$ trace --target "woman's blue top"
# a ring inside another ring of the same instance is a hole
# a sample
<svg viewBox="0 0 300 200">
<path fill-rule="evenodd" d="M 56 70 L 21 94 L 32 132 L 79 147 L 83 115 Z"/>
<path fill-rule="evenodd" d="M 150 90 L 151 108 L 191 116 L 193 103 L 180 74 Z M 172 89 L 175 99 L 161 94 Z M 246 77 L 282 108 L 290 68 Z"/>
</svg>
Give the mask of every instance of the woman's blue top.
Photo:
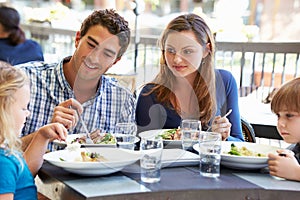
<svg viewBox="0 0 300 200">
<path fill-rule="evenodd" d="M 178 113 L 172 108 L 167 107 L 156 100 L 156 96 L 154 92 L 146 96 L 143 95 L 151 90 L 154 85 L 148 84 L 142 88 L 137 101 L 136 114 L 136 120 L 138 127 L 139 132 L 155 129 L 166 129 L 177 128 L 180 124 L 182 119 Z M 244 141 L 242 132 L 240 115 L 238 101 L 238 90 L 237 86 L 236 81 L 230 72 L 225 70 L 216 69 L 216 97 L 217 107 L 216 116 L 223 116 L 230 109 L 232 109 L 232 113 L 227 117 L 232 124 L 230 136 L 226 139 L 229 141 Z"/>
</svg>

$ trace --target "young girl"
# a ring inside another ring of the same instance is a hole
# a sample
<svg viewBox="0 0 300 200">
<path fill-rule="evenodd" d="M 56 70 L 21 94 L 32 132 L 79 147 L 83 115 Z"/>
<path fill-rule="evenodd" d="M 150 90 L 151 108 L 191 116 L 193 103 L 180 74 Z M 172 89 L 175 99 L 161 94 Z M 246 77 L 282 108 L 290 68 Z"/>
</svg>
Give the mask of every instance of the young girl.
<svg viewBox="0 0 300 200">
<path fill-rule="evenodd" d="M 294 144 L 289 148 L 294 152 L 295 156 L 287 151 L 278 151 L 278 154 L 269 154 L 269 161 L 268 161 L 270 173 L 272 175 L 288 179 L 300 181 L 300 164 L 299 166 L 300 152 L 300 77 L 292 80 L 283 85 L 276 93 L 273 98 L 271 102 L 271 109 L 278 117 L 277 127 L 278 131 L 286 143 Z"/>
<path fill-rule="evenodd" d="M 56 123 L 50 124 L 43 127 L 38 130 L 36 135 L 22 156 L 21 149 L 21 141 L 19 136 L 26 120 L 26 118 L 30 113 L 27 108 L 30 98 L 30 91 L 29 82 L 26 76 L 19 70 L 6 63 L 0 61 L 0 173 L 0 200 L 25 199 L 37 199 L 37 190 L 35 185 L 33 176 L 35 176 L 43 162 L 43 155 L 45 152 L 49 141 L 55 139 L 65 140 L 67 134 L 67 130 L 63 125 Z"/>
</svg>

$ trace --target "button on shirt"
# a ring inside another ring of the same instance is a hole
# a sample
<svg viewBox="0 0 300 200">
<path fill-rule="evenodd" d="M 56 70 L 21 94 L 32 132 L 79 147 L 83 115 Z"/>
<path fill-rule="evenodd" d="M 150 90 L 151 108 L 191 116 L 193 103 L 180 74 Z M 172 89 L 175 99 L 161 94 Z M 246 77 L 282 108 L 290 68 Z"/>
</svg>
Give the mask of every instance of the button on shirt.
<svg viewBox="0 0 300 200">
<path fill-rule="evenodd" d="M 32 133 L 42 126 L 51 123 L 54 109 L 58 104 L 70 98 L 75 98 L 74 93 L 68 82 L 66 80 L 63 71 L 63 61 L 58 64 L 45 64 L 42 62 L 32 62 L 15 66 L 24 70 L 30 78 L 31 84 L 31 98 L 29 106 L 31 113 L 27 120 L 22 132 L 22 136 Z M 115 128 L 116 123 L 121 122 L 135 121 L 135 100 L 132 93 L 127 89 L 122 86 L 114 79 L 103 75 L 101 79 L 101 85 L 93 98 L 82 104 L 83 108 L 82 118 L 90 132 L 91 132 L 99 128 L 102 132 L 113 133 Z M 69 131 L 69 134 L 85 133 L 81 123 L 77 123 L 76 127 Z M 64 60 L 68 61 L 69 57 Z"/>
</svg>

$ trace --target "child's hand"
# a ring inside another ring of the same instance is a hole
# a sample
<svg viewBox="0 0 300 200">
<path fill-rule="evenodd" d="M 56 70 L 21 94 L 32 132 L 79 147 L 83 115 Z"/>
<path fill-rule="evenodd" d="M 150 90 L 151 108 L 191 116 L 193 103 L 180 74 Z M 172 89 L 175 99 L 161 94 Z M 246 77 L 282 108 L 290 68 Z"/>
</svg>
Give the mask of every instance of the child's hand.
<svg viewBox="0 0 300 200">
<path fill-rule="evenodd" d="M 68 132 L 67 130 L 62 124 L 58 123 L 50 123 L 52 124 L 48 124 L 42 127 L 38 130 L 38 134 L 42 136 L 47 139 L 51 140 L 51 141 L 55 139 L 61 140 L 65 141 L 68 134 Z"/>
<path fill-rule="evenodd" d="M 212 126 L 212 130 L 213 132 L 217 132 L 222 134 L 222 140 L 225 140 L 230 136 L 231 124 L 229 121 L 226 117 L 217 116 L 213 121 Z"/>
<path fill-rule="evenodd" d="M 269 171 L 270 175 L 271 175 L 288 179 L 293 180 L 298 180 L 297 176 L 296 175 L 299 171 L 300 170 L 300 166 L 298 163 L 298 162 L 294 156 L 294 154 L 289 151 L 278 151 L 278 154 L 271 154 L 273 153 L 268 154 L 269 160 L 268 159 Z"/>
</svg>

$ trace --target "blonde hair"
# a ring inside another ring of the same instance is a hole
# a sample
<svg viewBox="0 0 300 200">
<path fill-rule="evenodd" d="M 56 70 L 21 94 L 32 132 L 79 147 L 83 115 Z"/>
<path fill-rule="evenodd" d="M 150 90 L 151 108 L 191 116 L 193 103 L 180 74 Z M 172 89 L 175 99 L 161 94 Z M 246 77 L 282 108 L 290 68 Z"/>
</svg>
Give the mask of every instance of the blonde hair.
<svg viewBox="0 0 300 200">
<path fill-rule="evenodd" d="M 13 96 L 16 91 L 20 88 L 29 83 L 28 79 L 24 72 L 19 69 L 13 67 L 9 64 L 5 62 L 0 61 L 0 145 L 6 147 L 12 154 L 16 150 L 21 152 L 21 141 L 15 131 L 15 120 L 14 115 L 12 112 L 12 105 L 15 100 Z"/>
<path fill-rule="evenodd" d="M 300 112 L 300 77 L 298 77 L 288 82 L 281 86 L 277 92 L 275 94 L 271 102 L 271 108 L 272 112 L 277 113 L 284 110 L 295 112 Z"/>
</svg>

